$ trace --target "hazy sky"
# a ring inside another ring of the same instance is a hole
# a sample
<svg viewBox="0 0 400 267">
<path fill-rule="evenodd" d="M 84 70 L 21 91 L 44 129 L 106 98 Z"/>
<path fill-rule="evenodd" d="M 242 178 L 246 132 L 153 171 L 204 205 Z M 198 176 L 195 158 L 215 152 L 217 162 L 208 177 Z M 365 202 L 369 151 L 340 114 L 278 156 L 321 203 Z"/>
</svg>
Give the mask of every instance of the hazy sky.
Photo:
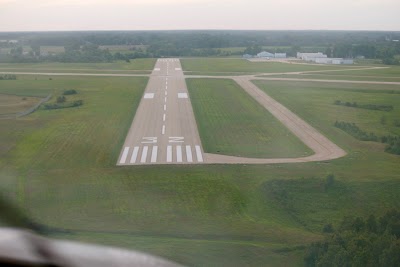
<svg viewBox="0 0 400 267">
<path fill-rule="evenodd" d="M 37 31 L 60 30 L 155 30 L 178 29 L 241 29 L 274 30 L 288 29 L 299 30 L 307 29 L 350 30 L 393 30 L 400 31 L 400 0 L 0 0 L 0 31 Z"/>
</svg>

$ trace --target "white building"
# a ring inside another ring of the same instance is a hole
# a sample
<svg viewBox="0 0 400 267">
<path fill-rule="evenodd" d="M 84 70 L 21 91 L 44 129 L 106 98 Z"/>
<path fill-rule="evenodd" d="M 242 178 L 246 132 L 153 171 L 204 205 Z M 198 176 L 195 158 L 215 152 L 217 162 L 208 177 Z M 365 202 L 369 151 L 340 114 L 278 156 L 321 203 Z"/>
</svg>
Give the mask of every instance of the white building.
<svg viewBox="0 0 400 267">
<path fill-rule="evenodd" d="M 274 56 L 274 58 L 286 58 L 287 56 L 287 54 L 285 53 L 275 53 Z"/>
<path fill-rule="evenodd" d="M 334 58 L 333 58 L 315 58 L 314 62 L 320 64 L 331 64 L 335 65 L 348 64 L 354 64 L 353 59 Z"/>
<path fill-rule="evenodd" d="M 297 54 L 297 58 L 307 61 L 315 61 L 315 58 L 327 58 L 327 55 L 324 54 L 320 52 L 314 53 L 304 53 L 298 52 Z"/>
<path fill-rule="evenodd" d="M 257 54 L 258 59 L 259 58 L 274 58 L 274 54 L 264 51 Z"/>
</svg>

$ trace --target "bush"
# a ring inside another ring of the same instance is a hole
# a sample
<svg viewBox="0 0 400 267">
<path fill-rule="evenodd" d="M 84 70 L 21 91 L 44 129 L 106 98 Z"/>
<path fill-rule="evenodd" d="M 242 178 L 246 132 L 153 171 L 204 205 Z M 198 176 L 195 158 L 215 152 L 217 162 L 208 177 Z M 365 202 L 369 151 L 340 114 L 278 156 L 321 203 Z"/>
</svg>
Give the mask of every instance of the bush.
<svg viewBox="0 0 400 267">
<path fill-rule="evenodd" d="M 45 110 L 58 109 L 69 108 L 73 107 L 77 107 L 83 105 L 83 100 L 78 100 L 68 103 L 59 103 L 49 104 L 45 104 L 44 107 Z"/>
<path fill-rule="evenodd" d="M 63 93 L 63 95 L 72 95 L 77 94 L 77 91 L 73 89 L 69 89 L 71 90 L 65 90 Z"/>
<path fill-rule="evenodd" d="M 57 97 L 57 103 L 64 103 L 66 100 L 65 96 L 61 96 Z"/>
<path fill-rule="evenodd" d="M 0 75 L 0 80 L 15 80 L 17 79 L 16 75 L 8 74 L 4 75 Z"/>
<path fill-rule="evenodd" d="M 386 111 L 389 112 L 393 110 L 393 106 L 389 105 L 382 105 L 370 104 L 366 104 L 360 105 L 355 102 L 349 103 L 351 102 L 343 102 L 340 100 L 336 100 L 334 103 L 334 105 L 339 105 L 349 107 L 359 108 L 363 109 L 374 110 Z"/>
</svg>

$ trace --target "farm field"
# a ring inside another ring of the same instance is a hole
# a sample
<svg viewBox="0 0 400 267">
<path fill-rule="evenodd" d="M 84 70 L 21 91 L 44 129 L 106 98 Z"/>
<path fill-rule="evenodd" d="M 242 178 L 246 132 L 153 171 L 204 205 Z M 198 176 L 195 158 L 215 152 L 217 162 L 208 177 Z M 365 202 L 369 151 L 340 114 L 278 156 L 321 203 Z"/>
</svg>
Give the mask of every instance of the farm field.
<svg viewBox="0 0 400 267">
<path fill-rule="evenodd" d="M 246 94 L 242 88 L 232 80 L 216 79 L 188 79 L 187 82 L 190 95 L 203 146 L 206 152 L 211 153 L 247 157 L 271 158 L 284 157 L 297 157 L 306 156 L 314 153 L 296 137 L 273 116 L 259 104 L 253 98 Z"/>
<path fill-rule="evenodd" d="M 94 64 L 90 63 L 0 63 L 0 71 L 24 71 L 47 72 L 60 72 L 64 71 L 73 72 L 109 72 L 110 70 L 123 72 L 124 71 L 129 71 L 137 73 L 150 73 L 155 63 L 156 59 L 136 59 L 128 63 L 124 61 L 120 61 L 111 63 L 98 63 Z"/>
<path fill-rule="evenodd" d="M 287 72 L 304 71 L 327 70 L 339 69 L 354 68 L 354 66 L 316 66 L 308 65 L 288 64 L 273 62 L 252 62 L 242 59 L 229 59 L 207 58 L 199 58 L 197 59 L 181 59 L 182 67 L 186 74 L 195 74 L 214 75 L 213 72 L 238 72 L 250 74 L 253 73 L 272 73 Z"/>
<path fill-rule="evenodd" d="M 296 164 L 250 165 L 138 166 L 116 167 L 115 162 L 147 82 L 145 77 L 126 78 L 94 77 L 40 77 L 19 75 L 17 81 L 1 81 L 0 93 L 43 97 L 50 92 L 57 94 L 65 89 L 76 89 L 85 104 L 78 108 L 46 111 L 41 110 L 17 120 L 0 120 L 0 190 L 41 224 L 56 228 L 48 233 L 53 237 L 126 247 L 159 255 L 189 266 L 302 266 L 305 245 L 324 237 L 321 231 L 325 224 L 332 222 L 336 226 L 345 215 L 364 216 L 374 213 L 378 216 L 388 208 L 399 207 L 400 157 L 383 152 L 384 144 L 358 141 L 333 125 L 336 119 L 353 121 L 363 129 L 373 131 L 378 134 L 399 133 L 393 125 L 400 109 L 398 95 L 391 92 L 400 86 L 327 84 L 320 83 L 256 81 L 257 85 L 324 134 L 349 153 L 346 157 L 332 161 Z M 205 106 L 211 106 L 207 91 L 216 99 L 225 99 L 217 88 L 227 88 L 231 102 L 237 101 L 253 118 L 262 121 L 258 110 L 232 80 L 187 79 L 191 98 L 199 97 L 203 102 L 192 100 L 194 110 L 197 102 Z M 332 105 L 336 99 L 362 103 L 391 104 L 395 109 L 391 112 L 371 111 Z M 234 106 L 219 102 L 217 111 L 232 110 Z M 326 178 L 330 173 L 336 178 L 333 186 L 326 188 Z M 386 125 L 381 124 L 382 113 L 386 116 Z M 228 119 L 233 119 L 230 114 L 221 113 Z M 292 68 L 290 64 L 283 64 L 282 68 Z M 269 119 L 266 125 L 274 125 Z M 309 66 L 300 66 L 303 70 Z"/>
</svg>

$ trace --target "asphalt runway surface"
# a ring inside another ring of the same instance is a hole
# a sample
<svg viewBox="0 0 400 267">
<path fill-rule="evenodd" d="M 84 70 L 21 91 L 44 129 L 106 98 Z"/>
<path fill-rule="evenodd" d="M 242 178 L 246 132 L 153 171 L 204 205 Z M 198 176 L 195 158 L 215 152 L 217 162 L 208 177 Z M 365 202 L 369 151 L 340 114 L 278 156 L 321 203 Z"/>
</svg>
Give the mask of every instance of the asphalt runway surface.
<svg viewBox="0 0 400 267">
<path fill-rule="evenodd" d="M 159 59 L 156 63 L 153 71 L 123 146 L 118 160 L 117 165 L 160 164 L 198 164 L 204 162 L 203 151 L 198 131 L 184 77 L 179 59 Z"/>
</svg>

